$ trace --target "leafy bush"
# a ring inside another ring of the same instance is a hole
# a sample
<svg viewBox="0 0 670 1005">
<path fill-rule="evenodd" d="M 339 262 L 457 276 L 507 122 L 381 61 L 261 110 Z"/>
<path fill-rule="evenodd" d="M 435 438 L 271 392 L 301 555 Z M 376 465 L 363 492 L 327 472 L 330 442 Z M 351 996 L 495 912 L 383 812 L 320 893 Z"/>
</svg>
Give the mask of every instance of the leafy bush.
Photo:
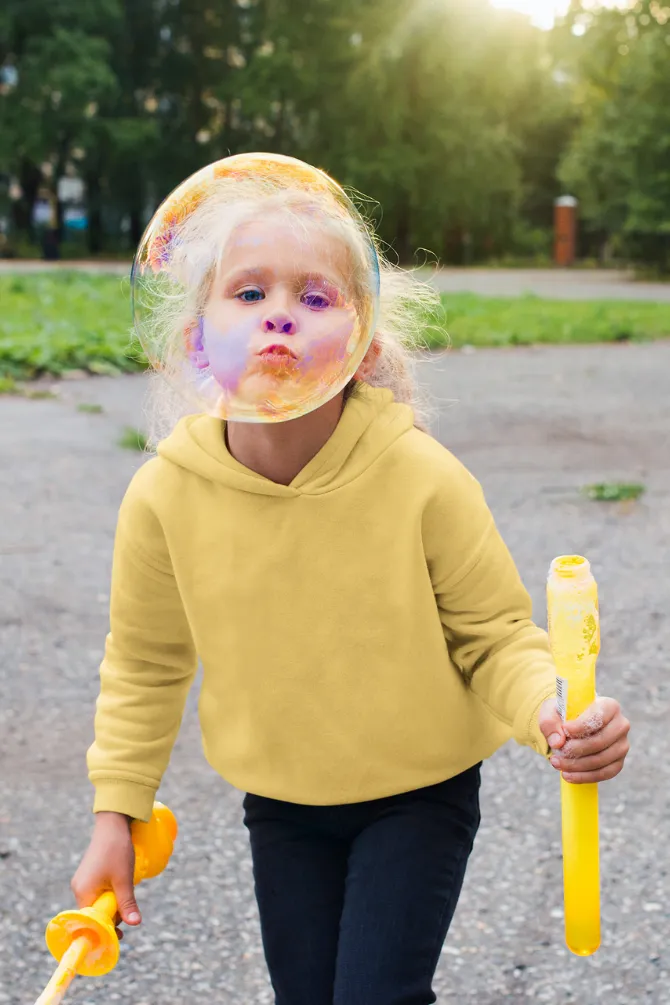
<svg viewBox="0 0 670 1005">
<path fill-rule="evenodd" d="M 66 271 L 55 275 L 45 273 L 15 276 L 0 276 L 0 297 L 3 307 L 0 317 L 0 378 L 29 379 L 45 374 L 59 375 L 68 370 L 81 369 L 93 372 L 118 373 L 144 369 L 146 362 L 132 334 L 127 280 L 107 275 L 95 276 Z"/>
</svg>

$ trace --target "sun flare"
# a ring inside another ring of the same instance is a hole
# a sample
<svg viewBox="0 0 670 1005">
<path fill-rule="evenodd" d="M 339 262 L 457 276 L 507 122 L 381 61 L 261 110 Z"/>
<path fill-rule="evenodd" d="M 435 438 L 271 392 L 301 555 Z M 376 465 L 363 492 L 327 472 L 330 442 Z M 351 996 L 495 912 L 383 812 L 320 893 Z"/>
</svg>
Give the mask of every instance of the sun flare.
<svg viewBox="0 0 670 1005">
<path fill-rule="evenodd" d="M 526 14 L 538 26 L 544 28 L 551 28 L 556 18 L 565 14 L 569 6 L 569 0 L 490 0 L 493 7 L 514 10 Z M 601 0 L 602 6 L 626 6 L 627 0 Z"/>
<path fill-rule="evenodd" d="M 556 17 L 564 14 L 569 5 L 569 0 L 491 0 L 493 6 L 515 10 L 528 15 L 534 23 L 540 27 L 547 28 L 551 27 Z"/>
</svg>

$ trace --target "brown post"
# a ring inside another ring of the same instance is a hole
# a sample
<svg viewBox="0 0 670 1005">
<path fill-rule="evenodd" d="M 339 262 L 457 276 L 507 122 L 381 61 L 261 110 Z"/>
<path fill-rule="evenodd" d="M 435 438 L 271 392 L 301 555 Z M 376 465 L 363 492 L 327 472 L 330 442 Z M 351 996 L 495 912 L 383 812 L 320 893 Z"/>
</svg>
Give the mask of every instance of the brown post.
<svg viewBox="0 0 670 1005">
<path fill-rule="evenodd" d="M 573 265 L 576 257 L 576 237 L 577 201 L 574 197 L 566 195 L 556 199 L 554 206 L 554 260 L 556 265 L 563 267 Z"/>
</svg>

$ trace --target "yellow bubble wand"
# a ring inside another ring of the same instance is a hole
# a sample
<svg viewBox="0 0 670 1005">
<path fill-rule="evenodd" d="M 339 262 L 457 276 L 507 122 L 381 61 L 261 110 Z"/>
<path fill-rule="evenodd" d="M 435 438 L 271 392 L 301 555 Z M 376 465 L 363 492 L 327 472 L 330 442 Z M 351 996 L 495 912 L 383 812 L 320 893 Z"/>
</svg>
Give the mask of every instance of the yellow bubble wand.
<svg viewBox="0 0 670 1005">
<path fill-rule="evenodd" d="M 600 646 L 599 614 L 597 587 L 587 560 L 579 555 L 558 556 L 551 564 L 547 585 L 548 617 L 550 645 L 557 670 L 557 696 L 559 711 L 564 721 L 578 718 L 596 699 L 595 669 Z M 565 938 L 568 947 L 576 956 L 592 955 L 600 946 L 600 887 L 599 864 L 598 788 L 596 783 L 573 784 L 561 777 L 561 787 Z"/>
<path fill-rule="evenodd" d="M 109 891 L 102 894 L 91 907 L 61 912 L 48 925 L 46 931 L 47 947 L 59 964 L 47 986 L 38 999 L 35 1005 L 60 1005 L 67 990 L 76 976 L 102 976 L 111 971 L 117 964 L 119 957 L 119 943 L 115 930 L 115 920 L 118 908 L 114 893 Z M 131 833 L 135 854 L 134 884 L 155 876 L 164 870 L 170 858 L 177 833 L 177 823 L 171 811 L 161 803 L 155 801 L 151 820 L 147 823 L 132 821 Z"/>
</svg>

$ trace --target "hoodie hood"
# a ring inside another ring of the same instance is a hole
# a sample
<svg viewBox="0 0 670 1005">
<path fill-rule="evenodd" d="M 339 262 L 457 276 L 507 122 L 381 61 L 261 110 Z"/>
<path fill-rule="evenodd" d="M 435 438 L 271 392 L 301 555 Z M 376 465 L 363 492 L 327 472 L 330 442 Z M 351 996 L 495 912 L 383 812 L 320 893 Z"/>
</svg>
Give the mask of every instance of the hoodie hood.
<svg viewBox="0 0 670 1005">
<path fill-rule="evenodd" d="M 321 449 L 288 486 L 280 485 L 240 464 L 228 451 L 224 437 L 225 422 L 205 414 L 183 417 L 170 435 L 158 445 L 157 453 L 163 458 L 210 481 L 224 484 L 234 489 L 255 494 L 286 497 L 323 494 L 334 490 L 358 477 L 390 446 L 414 425 L 414 415 L 410 406 L 395 402 L 391 391 L 359 382 L 354 392 L 347 401 L 336 429 Z"/>
</svg>

